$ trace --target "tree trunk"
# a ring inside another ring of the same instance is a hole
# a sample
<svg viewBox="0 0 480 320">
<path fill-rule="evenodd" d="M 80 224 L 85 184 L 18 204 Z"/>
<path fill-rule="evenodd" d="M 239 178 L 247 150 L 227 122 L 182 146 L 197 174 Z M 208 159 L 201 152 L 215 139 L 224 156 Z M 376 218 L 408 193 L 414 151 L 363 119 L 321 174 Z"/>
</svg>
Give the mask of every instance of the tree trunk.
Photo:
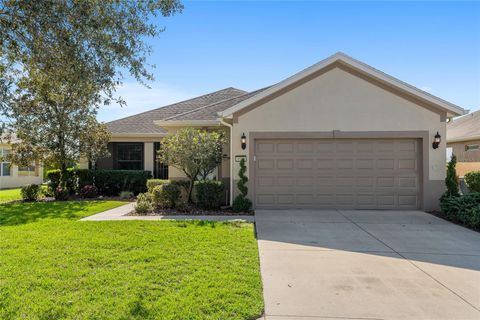
<svg viewBox="0 0 480 320">
<path fill-rule="evenodd" d="M 193 189 L 194 185 L 194 179 L 190 179 L 190 183 L 188 193 L 188 203 L 193 203 L 192 198 Z"/>
</svg>

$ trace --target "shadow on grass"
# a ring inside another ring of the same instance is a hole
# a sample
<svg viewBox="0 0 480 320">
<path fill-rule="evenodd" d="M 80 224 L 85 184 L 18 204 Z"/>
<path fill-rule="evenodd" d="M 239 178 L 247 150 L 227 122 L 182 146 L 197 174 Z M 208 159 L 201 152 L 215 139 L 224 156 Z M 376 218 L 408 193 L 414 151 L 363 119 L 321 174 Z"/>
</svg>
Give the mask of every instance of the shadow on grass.
<svg viewBox="0 0 480 320">
<path fill-rule="evenodd" d="M 21 203 L 0 204 L 0 226 L 7 226 L 24 224 L 46 219 L 76 219 L 88 215 L 89 210 L 92 206 L 92 202 L 82 201 L 68 201 L 64 202 L 43 202 Z"/>
</svg>

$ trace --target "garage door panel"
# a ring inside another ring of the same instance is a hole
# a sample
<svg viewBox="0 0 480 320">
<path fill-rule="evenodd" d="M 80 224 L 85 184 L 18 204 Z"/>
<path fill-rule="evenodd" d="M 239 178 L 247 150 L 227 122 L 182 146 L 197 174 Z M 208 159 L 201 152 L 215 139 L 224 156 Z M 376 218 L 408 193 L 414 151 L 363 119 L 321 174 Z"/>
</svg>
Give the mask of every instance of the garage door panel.
<svg viewBox="0 0 480 320">
<path fill-rule="evenodd" d="M 406 209 L 417 209 L 420 204 L 420 168 L 419 142 L 414 139 L 356 139 L 346 140 L 282 139 L 280 140 L 260 140 L 255 143 L 255 153 L 257 160 L 255 164 L 255 199 L 257 208 L 305 208 L 309 207 L 328 208 L 391 209 L 399 208 Z"/>
</svg>

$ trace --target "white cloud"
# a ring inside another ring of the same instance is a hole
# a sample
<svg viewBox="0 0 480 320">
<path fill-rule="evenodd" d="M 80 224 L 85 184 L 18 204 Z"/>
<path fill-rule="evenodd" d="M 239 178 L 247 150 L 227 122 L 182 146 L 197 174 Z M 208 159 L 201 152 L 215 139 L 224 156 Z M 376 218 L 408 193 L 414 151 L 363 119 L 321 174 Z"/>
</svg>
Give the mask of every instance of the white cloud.
<svg viewBox="0 0 480 320">
<path fill-rule="evenodd" d="M 192 95 L 177 88 L 172 87 L 168 85 L 159 83 L 152 84 L 150 89 L 136 82 L 127 82 L 118 88 L 116 94 L 125 100 L 128 106 L 121 107 L 117 104 L 112 104 L 108 106 L 104 106 L 99 109 L 97 120 L 107 122 L 153 109 L 177 102 L 193 97 Z"/>
<path fill-rule="evenodd" d="M 428 86 L 423 86 L 419 88 L 424 91 L 429 92 L 433 89 L 432 88 Z"/>
</svg>

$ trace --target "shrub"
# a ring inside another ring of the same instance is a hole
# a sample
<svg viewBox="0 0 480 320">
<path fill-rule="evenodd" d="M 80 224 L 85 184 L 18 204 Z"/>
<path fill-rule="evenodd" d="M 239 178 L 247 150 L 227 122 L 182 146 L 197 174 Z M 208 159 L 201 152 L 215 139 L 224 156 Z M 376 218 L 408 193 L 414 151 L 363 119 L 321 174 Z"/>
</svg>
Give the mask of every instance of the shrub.
<svg viewBox="0 0 480 320">
<path fill-rule="evenodd" d="M 470 191 L 473 192 L 480 192 L 480 171 L 476 171 L 472 172 L 466 173 L 464 177 Z"/>
<path fill-rule="evenodd" d="M 170 180 L 154 179 L 151 179 L 147 180 L 147 186 L 148 192 L 152 193 L 154 187 L 168 183 L 170 183 Z"/>
<path fill-rule="evenodd" d="M 232 206 L 233 212 L 245 212 L 250 210 L 252 206 L 252 202 L 247 198 L 248 190 L 247 183 L 249 178 L 245 176 L 246 169 L 245 158 L 241 158 L 240 165 L 239 176 L 240 180 L 238 181 L 237 186 L 240 192 L 234 200 Z"/>
<path fill-rule="evenodd" d="M 69 176 L 67 182 L 66 188 L 70 194 L 79 193 L 85 185 L 94 185 L 97 187 L 99 195 L 116 196 L 122 191 L 129 191 L 135 194 L 147 191 L 146 184 L 151 175 L 150 171 L 132 170 L 103 170 L 77 169 L 69 168 L 68 171 Z M 50 179 L 49 186 L 53 191 L 59 185 L 60 179 L 60 170 L 50 170 L 47 174 L 49 181 Z"/>
<path fill-rule="evenodd" d="M 232 206 L 233 211 L 236 212 L 249 212 L 252 206 L 252 202 L 248 198 L 241 196 L 237 196 L 234 200 Z"/>
<path fill-rule="evenodd" d="M 458 175 L 457 177 L 456 170 L 456 164 L 457 160 L 455 155 L 452 155 L 451 159 L 448 163 L 447 168 L 447 173 L 445 181 L 446 187 L 447 189 L 444 195 L 446 197 L 455 196 L 459 196 Z"/>
<path fill-rule="evenodd" d="M 133 170 L 88 170 L 93 176 L 95 186 L 97 187 L 101 195 L 116 196 L 122 191 L 129 191 L 138 194 L 147 191 L 146 184 L 147 180 L 151 178 L 151 174 L 150 171 Z M 77 170 L 77 175 L 79 178 L 78 184 L 80 185 L 84 184 L 81 177 L 90 177 L 87 173 L 81 171 L 85 170 Z"/>
<path fill-rule="evenodd" d="M 119 195 L 120 198 L 125 199 L 130 199 L 134 197 L 134 194 L 130 191 L 122 191 Z"/>
<path fill-rule="evenodd" d="M 79 193 L 80 196 L 84 198 L 94 198 L 98 196 L 98 190 L 96 186 L 92 185 L 87 185 L 83 186 Z"/>
<path fill-rule="evenodd" d="M 225 187 L 223 181 L 202 180 L 204 181 L 196 181 L 195 184 L 196 195 L 195 196 L 197 206 L 203 209 L 209 210 L 214 209 L 218 209 L 221 205 L 222 201 L 224 197 L 224 193 Z"/>
<path fill-rule="evenodd" d="M 152 210 L 152 207 L 151 198 L 150 194 L 144 193 L 140 193 L 137 197 L 137 202 L 134 208 L 136 213 L 146 213 Z"/>
<path fill-rule="evenodd" d="M 184 200 L 178 200 L 175 205 L 175 209 L 181 212 L 187 212 L 189 208 L 188 203 Z"/>
<path fill-rule="evenodd" d="M 21 188 L 21 195 L 23 200 L 26 201 L 36 201 L 38 198 L 40 191 L 40 186 L 36 184 L 30 184 Z"/>
<path fill-rule="evenodd" d="M 154 187 L 152 193 L 153 203 L 156 207 L 163 208 L 174 208 L 180 197 L 181 192 L 179 187 L 175 184 L 165 184 Z"/>
<path fill-rule="evenodd" d="M 58 169 L 53 169 L 55 170 L 51 170 L 47 171 L 48 186 L 53 193 L 60 183 L 60 172 L 62 172 Z M 69 194 L 74 194 L 77 190 L 77 184 L 75 174 L 75 169 L 73 168 L 68 168 L 67 171 L 67 175 L 66 188 Z"/>
<path fill-rule="evenodd" d="M 69 192 L 68 192 L 67 188 L 60 186 L 59 186 L 54 189 L 54 196 L 56 200 L 62 201 L 67 200 L 69 196 Z"/>
<path fill-rule="evenodd" d="M 474 228 L 480 228 L 480 193 L 476 192 L 474 192 L 461 196 L 442 197 L 440 204 L 442 210 L 448 219 L 455 221 L 457 221 Z"/>
</svg>

